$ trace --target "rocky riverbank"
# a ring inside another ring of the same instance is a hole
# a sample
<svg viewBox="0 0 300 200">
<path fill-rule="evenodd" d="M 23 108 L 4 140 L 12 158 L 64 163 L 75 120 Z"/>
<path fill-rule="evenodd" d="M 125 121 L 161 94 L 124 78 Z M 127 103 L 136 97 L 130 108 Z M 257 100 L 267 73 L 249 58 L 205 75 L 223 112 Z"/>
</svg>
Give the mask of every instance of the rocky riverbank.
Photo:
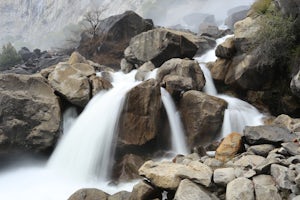
<svg viewBox="0 0 300 200">
<path fill-rule="evenodd" d="M 220 92 L 231 94 L 252 103 L 268 114 L 265 120 L 265 125 L 245 128 L 243 133 L 230 133 L 220 144 L 210 145 L 220 132 L 228 102 L 220 98 L 204 94 L 203 89 L 207 81 L 198 63 L 192 58 L 196 55 L 201 55 L 216 44 L 215 39 L 231 31 L 222 31 L 215 27 L 211 27 L 202 35 L 183 30 L 177 30 L 161 27 L 154 27 L 151 20 L 147 20 L 130 11 L 107 19 L 100 25 L 98 35 L 91 38 L 83 33 L 79 48 L 69 56 L 60 56 L 38 51 L 31 52 L 24 47 L 20 53 L 23 60 L 30 68 L 18 66 L 0 75 L 0 153 L 8 153 L 18 151 L 48 153 L 54 148 L 62 129 L 62 120 L 61 113 L 72 106 L 81 112 L 97 92 L 112 89 L 112 75 L 115 69 L 122 70 L 125 74 L 137 69 L 135 80 L 142 81 L 128 92 L 119 121 L 119 134 L 116 141 L 115 164 L 112 171 L 114 180 L 122 182 L 141 177 L 146 179 L 136 185 L 131 193 L 126 192 L 110 195 L 96 189 L 81 189 L 71 196 L 69 200 L 94 199 L 221 199 L 268 199 L 271 195 L 272 199 L 297 199 L 300 194 L 299 143 L 300 118 L 299 83 L 299 69 L 298 54 L 291 54 L 293 57 L 274 58 L 269 54 L 263 54 L 265 46 L 253 42 L 258 33 L 263 30 L 261 19 L 267 14 L 281 13 L 281 20 L 294 19 L 292 36 L 294 45 L 284 47 L 296 49 L 299 45 L 299 32 L 293 32 L 299 28 L 298 10 L 292 9 L 299 6 L 298 1 L 275 0 L 270 2 L 265 13 L 258 13 L 253 5 L 246 18 L 235 23 L 233 36 L 217 47 L 215 54 L 218 58 L 215 62 L 207 64 Z M 165 110 L 161 102 L 161 86 L 171 94 L 180 113 L 189 148 L 194 153 L 187 155 L 178 155 L 171 161 L 158 162 L 154 161 L 145 161 L 170 147 L 170 132 Z M 155 78 L 148 79 L 148 74 L 152 72 L 157 69 Z M 215 156 L 209 151 L 216 151 Z"/>
</svg>

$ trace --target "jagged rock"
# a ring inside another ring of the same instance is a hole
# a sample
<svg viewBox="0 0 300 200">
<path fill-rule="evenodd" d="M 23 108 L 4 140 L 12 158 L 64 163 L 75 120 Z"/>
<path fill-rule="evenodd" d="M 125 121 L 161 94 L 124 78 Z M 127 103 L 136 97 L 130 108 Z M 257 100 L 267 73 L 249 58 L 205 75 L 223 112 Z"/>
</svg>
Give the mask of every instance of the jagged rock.
<svg viewBox="0 0 300 200">
<path fill-rule="evenodd" d="M 260 17 L 255 18 L 247 17 L 246 18 L 242 20 L 235 23 L 234 26 L 235 43 L 238 50 L 239 51 L 243 52 L 247 52 L 249 49 L 249 40 L 254 37 L 255 37 L 260 28 L 260 26 L 258 22 L 259 18 Z"/>
<path fill-rule="evenodd" d="M 62 97 L 66 99 L 73 104 L 78 106 L 83 107 L 87 104 L 90 99 L 90 90 L 91 90 L 88 77 L 87 77 L 79 70 L 75 68 L 71 65 L 66 63 L 60 63 L 55 67 L 54 71 L 49 74 L 48 80 L 50 84 Z"/>
<path fill-rule="evenodd" d="M 272 157 L 268 157 L 270 158 L 267 158 L 261 163 L 257 165 L 254 169 L 258 174 L 270 174 L 270 171 L 271 165 L 276 164 L 282 163 L 280 161 L 280 159 Z"/>
<path fill-rule="evenodd" d="M 36 75 L 0 74 L 0 144 L 0 151 L 18 150 L 38 152 L 48 150 L 53 147 L 59 134 L 61 118 L 61 112 L 58 98 L 54 94 L 54 90 L 47 84 L 47 80 L 40 76 Z"/>
<path fill-rule="evenodd" d="M 224 186 L 225 186 L 230 182 L 236 178 L 235 173 L 235 172 L 234 168 L 219 168 L 214 171 L 213 179 L 214 183 Z"/>
<path fill-rule="evenodd" d="M 158 195 L 158 191 L 148 184 L 142 181 L 140 182 L 134 186 L 130 197 L 130 200 L 145 200 L 152 199 L 156 198 L 159 194 Z"/>
<path fill-rule="evenodd" d="M 225 59 L 229 59 L 233 57 L 236 51 L 234 42 L 234 38 L 233 37 L 229 37 L 231 38 L 228 38 L 221 44 L 217 46 L 215 53 L 217 57 Z"/>
<path fill-rule="evenodd" d="M 88 77 L 95 74 L 95 69 L 91 66 L 89 64 L 83 63 L 75 63 L 70 66 L 80 72 L 81 75 Z"/>
<path fill-rule="evenodd" d="M 109 196 L 107 200 L 129 200 L 131 195 L 131 193 L 126 191 L 121 191 L 117 193 L 110 196 Z"/>
<path fill-rule="evenodd" d="M 214 158 L 209 158 L 205 159 L 203 163 L 208 166 L 212 168 L 217 168 L 223 166 L 224 164 L 223 162 Z"/>
<path fill-rule="evenodd" d="M 282 199 L 278 192 L 278 190 L 276 186 L 275 187 L 275 182 L 272 177 L 273 176 L 265 175 L 261 175 L 253 177 L 254 190 L 255 189 L 256 200 L 262 200 L 269 199 L 270 197 L 275 200 L 280 200 Z"/>
<path fill-rule="evenodd" d="M 161 188 L 174 190 L 175 189 L 179 186 L 181 179 L 177 174 L 178 170 L 184 167 L 184 165 L 180 164 L 173 163 L 167 162 L 162 162 L 158 163 L 151 161 L 146 161 L 139 170 L 140 175 L 145 177 L 150 180 L 151 184 L 153 184 L 156 186 Z"/>
<path fill-rule="evenodd" d="M 185 92 L 180 102 L 180 111 L 182 115 L 182 119 L 186 132 L 188 140 L 189 145 L 192 146 L 202 144 L 211 140 L 218 133 L 221 128 L 223 120 L 224 112 L 227 106 L 227 102 L 221 99 L 211 96 L 210 96 L 198 91 L 190 90 L 192 91 Z"/>
<path fill-rule="evenodd" d="M 204 188 L 198 185 L 187 179 L 181 181 L 179 186 L 175 194 L 174 200 L 186 200 L 190 199 L 197 200 L 211 200 L 215 199 L 211 197 L 212 194 Z"/>
<path fill-rule="evenodd" d="M 147 161 L 139 170 L 139 174 L 145 177 L 150 180 L 150 182 L 156 186 L 161 188 L 174 190 L 178 187 L 181 180 L 186 178 L 191 179 L 195 182 L 208 187 L 211 183 L 212 176 L 213 172 L 211 168 L 203 164 L 198 161 L 191 161 L 186 164 L 173 163 L 167 162 L 159 162 L 161 163 L 151 161 Z"/>
<path fill-rule="evenodd" d="M 232 34 L 232 31 L 228 30 L 230 29 L 224 30 L 220 30 L 218 27 L 218 26 L 210 24 L 204 23 L 202 25 L 201 23 L 199 30 L 199 34 L 201 34 L 201 36 L 206 36 L 216 39 L 220 38 L 226 36 L 224 35 Z"/>
<path fill-rule="evenodd" d="M 87 60 L 82 55 L 75 51 L 75 52 L 72 53 L 68 61 L 68 64 L 72 65 L 78 63 L 82 63 L 89 64 Z"/>
<path fill-rule="evenodd" d="M 256 175 L 257 175 L 256 171 L 255 171 L 249 168 L 252 166 L 248 167 L 250 166 L 242 167 L 236 167 L 235 165 L 235 176 L 238 177 L 242 177 L 250 179 L 251 178 Z"/>
<path fill-rule="evenodd" d="M 253 200 L 255 199 L 254 194 L 254 189 L 252 181 L 246 178 L 241 177 L 236 179 L 235 179 L 232 181 L 227 185 L 226 194 L 226 199 L 235 200 L 243 199 L 244 200 Z"/>
<path fill-rule="evenodd" d="M 285 127 L 292 132 L 300 132 L 300 119 L 294 119 L 288 116 L 289 115 L 282 114 L 278 116 L 272 123 L 272 124 L 276 125 L 280 125 Z"/>
<path fill-rule="evenodd" d="M 248 14 L 249 9 L 248 7 L 244 7 L 244 9 L 243 7 L 241 11 L 239 8 L 239 10 L 231 14 L 226 18 L 225 23 L 230 29 L 233 29 L 234 28 L 234 24 L 239 21 L 242 20 L 247 17 L 247 12 Z"/>
<path fill-rule="evenodd" d="M 205 84 L 205 79 L 204 75 L 197 62 L 193 60 L 185 59 L 174 58 L 167 61 L 158 69 L 156 78 L 161 84 L 162 85 L 166 85 L 166 89 L 172 94 L 176 93 L 177 92 L 181 93 L 180 92 L 193 89 L 194 90 L 202 90 Z"/>
<path fill-rule="evenodd" d="M 134 69 L 134 65 L 128 62 L 127 61 L 127 60 L 123 58 L 121 61 L 120 65 L 121 69 L 122 72 L 126 74 L 133 70 Z"/>
<path fill-rule="evenodd" d="M 118 180 L 121 181 L 129 181 L 131 180 L 140 178 L 139 174 L 138 173 L 138 169 L 142 166 L 145 161 L 143 158 L 137 155 L 131 154 L 126 154 L 118 164 L 117 168 Z"/>
<path fill-rule="evenodd" d="M 236 166 L 243 167 L 247 167 L 251 166 L 251 168 L 253 168 L 259 165 L 265 161 L 265 158 L 261 156 L 255 155 L 244 155 L 246 156 L 242 156 L 241 158 L 234 162 L 235 167 Z"/>
<path fill-rule="evenodd" d="M 247 143 L 252 145 L 255 144 L 274 144 L 276 145 L 281 142 L 286 142 L 293 141 L 296 136 L 293 134 L 291 134 L 289 130 L 285 128 L 279 126 L 273 125 L 261 125 L 263 126 L 259 126 L 253 127 L 247 126 L 244 130 L 244 138 Z"/>
<path fill-rule="evenodd" d="M 175 57 L 182 58 L 192 58 L 197 51 L 197 46 L 183 35 L 187 33 L 181 33 L 178 31 L 172 31 L 167 29 L 159 28 L 142 33 L 132 38 L 130 42 L 129 47 L 124 52 L 126 60 L 134 64 L 141 65 L 146 62 L 151 61 L 156 67 L 160 67 L 164 62 L 170 59 Z"/>
<path fill-rule="evenodd" d="M 275 181 L 278 186 L 283 189 L 290 189 L 292 188 L 292 184 L 290 180 L 289 181 L 288 172 L 288 168 L 281 165 L 276 164 L 272 164 L 271 167 L 271 174 Z"/>
<path fill-rule="evenodd" d="M 291 142 L 286 142 L 288 143 L 283 143 L 281 144 L 284 149 L 291 155 L 293 156 L 298 155 L 300 154 L 300 147 L 299 143 Z"/>
<path fill-rule="evenodd" d="M 101 22 L 95 37 L 94 38 L 88 37 L 82 37 L 80 44 L 78 48 L 78 51 L 87 58 L 107 66 L 112 67 L 115 69 L 120 69 L 120 62 L 123 56 L 123 52 L 128 45 L 131 38 L 145 31 L 147 31 L 153 28 L 153 22 L 144 19 L 132 11 L 127 11 L 122 14 L 109 17 L 105 19 Z"/>
<path fill-rule="evenodd" d="M 143 81 L 145 80 L 147 75 L 153 70 L 155 69 L 155 67 L 150 61 L 145 63 L 140 67 L 139 67 L 135 76 L 135 80 L 139 81 Z"/>
<path fill-rule="evenodd" d="M 24 62 L 25 62 L 34 57 L 35 57 L 35 54 L 32 52 L 26 47 L 22 47 L 18 52 L 18 53 L 21 57 Z"/>
<path fill-rule="evenodd" d="M 269 152 L 275 149 L 275 146 L 270 144 L 263 144 L 259 145 L 254 145 L 249 147 L 247 151 L 250 152 L 252 152 L 257 155 L 261 156 L 266 157 L 268 156 Z"/>
<path fill-rule="evenodd" d="M 228 70 L 230 65 L 232 61 L 227 59 L 222 59 L 218 58 L 216 61 L 208 66 L 210 69 L 213 80 L 224 81 Z"/>
<path fill-rule="evenodd" d="M 100 190 L 93 188 L 89 188 L 85 189 L 81 189 L 77 191 L 68 198 L 68 200 L 101 200 L 107 200 L 108 196 L 109 196 L 108 194 Z"/>
<path fill-rule="evenodd" d="M 120 118 L 120 123 L 119 142 L 123 145 L 142 145 L 155 138 L 157 134 L 158 130 L 158 126 L 160 113 L 161 102 L 160 93 L 160 87 L 156 80 L 151 79 L 138 85 L 132 89 L 127 93 L 127 97 L 124 105 L 123 112 Z"/>
<path fill-rule="evenodd" d="M 239 133 L 232 133 L 230 134 L 224 138 L 224 139 L 221 143 L 216 151 L 216 153 L 215 158 L 221 161 L 225 162 L 231 159 L 243 148 L 242 137 Z"/>
<path fill-rule="evenodd" d="M 103 90 L 108 90 L 112 88 L 114 86 L 111 83 L 102 77 L 97 76 L 93 75 L 94 76 L 89 77 L 89 82 L 91 83 L 92 95 L 93 96 L 94 96 L 99 92 Z"/>
<path fill-rule="evenodd" d="M 213 173 L 212 169 L 206 165 L 198 161 L 192 161 L 183 167 L 178 169 L 178 170 L 176 173 L 177 176 L 182 178 L 183 179 L 185 178 L 193 180 L 194 182 L 198 183 L 207 187 L 211 184 L 211 181 Z"/>
</svg>

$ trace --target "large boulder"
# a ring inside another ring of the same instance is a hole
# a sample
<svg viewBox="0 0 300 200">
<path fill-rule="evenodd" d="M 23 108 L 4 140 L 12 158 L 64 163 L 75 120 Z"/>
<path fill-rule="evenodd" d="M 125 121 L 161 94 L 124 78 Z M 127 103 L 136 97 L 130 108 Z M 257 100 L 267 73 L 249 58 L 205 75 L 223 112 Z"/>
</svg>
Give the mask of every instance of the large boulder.
<svg viewBox="0 0 300 200">
<path fill-rule="evenodd" d="M 112 16 L 106 19 L 101 22 L 96 34 L 95 38 L 86 37 L 82 37 L 78 50 L 82 55 L 97 62 L 107 66 L 119 69 L 121 58 L 122 60 L 124 50 L 128 45 L 131 38 L 136 35 L 149 30 L 153 28 L 153 22 L 144 19 L 132 11 L 126 11 L 125 13 L 118 15 Z"/>
<path fill-rule="evenodd" d="M 144 177 L 148 179 L 152 184 L 160 188 L 173 190 L 178 187 L 182 179 L 189 179 L 194 181 L 194 182 L 202 185 L 208 187 L 211 185 L 213 172 L 210 167 L 198 161 L 192 161 L 188 163 L 184 164 L 175 163 L 169 162 L 154 162 L 150 160 L 150 161 L 145 162 L 139 170 L 139 174 Z"/>
<path fill-rule="evenodd" d="M 14 150 L 19 149 L 23 151 L 32 151 L 36 152 L 49 150 L 53 147 L 59 134 L 61 115 L 60 107 L 58 98 L 56 97 L 52 88 L 47 84 L 47 80 L 40 76 L 35 75 L 0 74 L 0 151 L 4 151 L 10 149 Z"/>
<path fill-rule="evenodd" d="M 162 86 L 165 86 L 167 90 L 170 94 L 175 95 L 176 93 L 180 93 L 184 91 L 193 90 L 202 90 L 205 84 L 205 78 L 203 73 L 199 66 L 199 65 L 196 61 L 187 59 L 174 58 L 167 61 L 158 69 L 156 78 Z"/>
<path fill-rule="evenodd" d="M 294 134 L 290 134 L 292 133 L 286 128 L 281 126 L 275 125 L 263 125 L 259 126 L 247 126 L 244 130 L 244 136 L 243 136 L 246 143 L 253 145 L 254 144 L 273 144 L 277 145 L 280 143 L 293 141 L 293 140 L 298 137 Z"/>
<path fill-rule="evenodd" d="M 77 52 L 73 52 L 68 61 L 69 62 L 64 62 L 60 63 L 52 70 L 48 76 L 48 80 L 51 86 L 57 91 L 60 96 L 76 106 L 83 107 L 88 103 L 93 94 L 97 93 L 100 89 L 107 89 L 111 88 L 111 84 L 103 81 L 96 80 L 95 75 L 95 70 L 84 57 Z"/>
<path fill-rule="evenodd" d="M 192 90 L 185 93 L 180 101 L 180 110 L 183 124 L 185 128 L 188 140 L 189 145 L 192 146 L 202 144 L 207 142 L 214 138 L 219 132 L 222 126 L 224 114 L 224 112 L 227 106 L 227 102 L 219 98 L 208 95 L 198 91 Z"/>
<path fill-rule="evenodd" d="M 239 21 L 242 20 L 247 17 L 247 13 L 249 12 L 249 6 L 239 6 L 241 7 L 237 7 L 232 9 L 228 11 L 229 14 L 225 21 L 225 25 L 226 25 L 231 29 L 235 28 L 234 27 L 234 24 Z"/>
<path fill-rule="evenodd" d="M 155 138 L 158 132 L 159 121 L 161 104 L 160 91 L 160 87 L 157 81 L 153 79 L 151 79 L 138 85 L 129 91 L 126 98 L 123 111 L 120 118 L 120 122 L 119 141 L 122 145 L 142 145 L 146 143 Z"/>
<path fill-rule="evenodd" d="M 221 161 L 225 162 L 231 159 L 243 148 L 242 137 L 239 133 L 232 133 L 227 136 L 226 136 L 217 149 L 216 152 L 215 158 Z"/>
<path fill-rule="evenodd" d="M 63 98 L 67 100 L 71 103 L 78 106 L 83 107 L 87 104 L 90 99 L 90 94 L 91 88 L 89 83 L 89 79 L 79 70 L 71 65 L 67 63 L 60 63 L 55 67 L 54 71 L 49 74 L 48 79 L 50 84 Z"/>
<path fill-rule="evenodd" d="M 194 43 L 185 36 L 185 32 L 174 31 L 167 29 L 161 28 L 151 30 L 140 34 L 132 38 L 129 45 L 126 49 L 124 53 L 125 55 L 125 59 L 129 62 L 139 66 L 146 62 L 151 61 L 156 67 L 160 67 L 164 62 L 170 59 L 175 57 L 180 58 L 192 58 L 196 53 L 198 48 L 195 43 Z"/>
</svg>

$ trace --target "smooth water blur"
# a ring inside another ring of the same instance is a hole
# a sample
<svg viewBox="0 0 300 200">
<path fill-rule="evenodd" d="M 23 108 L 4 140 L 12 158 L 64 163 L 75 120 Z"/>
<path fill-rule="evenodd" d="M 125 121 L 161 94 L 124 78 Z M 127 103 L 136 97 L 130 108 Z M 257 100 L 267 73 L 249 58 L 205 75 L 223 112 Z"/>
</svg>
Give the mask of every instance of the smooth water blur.
<svg viewBox="0 0 300 200">
<path fill-rule="evenodd" d="M 228 35 L 215 41 L 217 46 L 213 49 L 208 51 L 207 53 L 200 57 L 195 58 L 199 63 L 199 65 L 203 72 L 206 80 L 206 84 L 204 90 L 207 94 L 218 97 L 225 100 L 228 104 L 228 108 L 225 110 L 222 128 L 221 132 L 216 139 L 221 139 L 225 137 L 232 132 L 236 132 L 242 134 L 245 126 L 255 126 L 263 124 L 263 119 L 264 115 L 258 111 L 255 107 L 246 102 L 239 99 L 222 94 L 218 94 L 217 90 L 214 84 L 211 74 L 209 70 L 206 66 L 206 63 L 210 62 L 214 62 L 217 58 L 215 54 L 215 51 L 218 45 L 224 42 L 228 38 L 234 35 Z"/>
<path fill-rule="evenodd" d="M 161 88 L 162 101 L 167 113 L 168 118 L 171 130 L 172 151 L 177 154 L 183 154 L 185 155 L 189 153 L 187 145 L 183 128 L 181 121 L 179 112 L 178 112 L 171 96 L 164 88 Z"/>
</svg>

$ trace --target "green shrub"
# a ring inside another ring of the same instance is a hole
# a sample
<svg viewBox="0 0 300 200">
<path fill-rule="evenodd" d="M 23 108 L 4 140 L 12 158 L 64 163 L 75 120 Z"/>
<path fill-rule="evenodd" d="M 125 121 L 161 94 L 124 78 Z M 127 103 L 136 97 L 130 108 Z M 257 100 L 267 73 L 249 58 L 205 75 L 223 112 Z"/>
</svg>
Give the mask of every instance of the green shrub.
<svg viewBox="0 0 300 200">
<path fill-rule="evenodd" d="M 251 8 L 252 8 L 252 10 L 258 14 L 265 14 L 270 6 L 272 1 L 273 0 L 256 0 L 256 2 L 254 2 Z"/>
<path fill-rule="evenodd" d="M 259 49 L 259 54 L 263 55 L 264 58 L 272 58 L 276 62 L 285 62 L 290 57 L 292 49 L 295 47 L 294 21 L 292 18 L 288 18 L 283 16 L 280 11 L 279 11 L 274 8 L 269 7 L 265 14 L 260 16 L 260 29 L 253 41 L 254 45 Z"/>
<path fill-rule="evenodd" d="M 22 62 L 22 58 L 21 57 L 17 52 L 16 50 L 11 43 L 7 43 L 9 44 L 3 46 L 2 49 L 2 53 L 0 53 L 0 68 L 3 69 L 8 69 L 8 68 L 13 66 Z"/>
</svg>

